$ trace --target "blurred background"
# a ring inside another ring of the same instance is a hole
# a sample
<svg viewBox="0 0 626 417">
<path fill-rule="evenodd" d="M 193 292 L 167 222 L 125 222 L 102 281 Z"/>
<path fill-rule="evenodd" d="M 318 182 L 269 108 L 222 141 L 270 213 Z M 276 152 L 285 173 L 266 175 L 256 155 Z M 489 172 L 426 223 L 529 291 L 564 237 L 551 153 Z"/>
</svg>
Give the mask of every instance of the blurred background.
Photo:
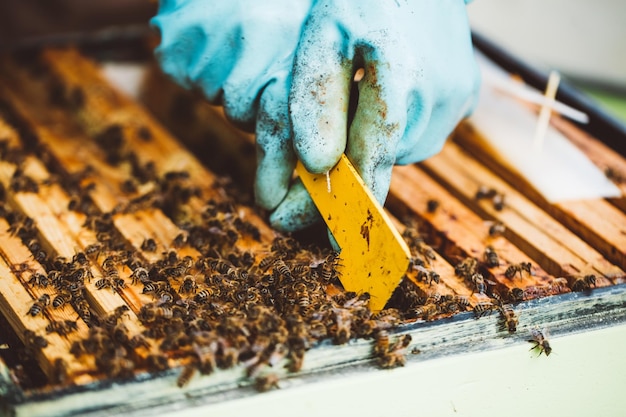
<svg viewBox="0 0 626 417">
<path fill-rule="evenodd" d="M 468 7 L 472 27 L 527 63 L 541 70 L 557 69 L 571 82 L 598 101 L 612 114 L 626 121 L 626 6 L 626 0 L 599 0 L 592 2 L 585 0 L 475 0 Z M 113 38 L 120 35 L 129 37 L 148 30 L 147 23 L 150 17 L 156 13 L 157 0 L 1 0 L 0 5 L 0 48 L 10 48 L 39 43 L 62 43 L 72 39 L 83 39 L 90 36 L 97 39 Z"/>
<path fill-rule="evenodd" d="M 608 111 L 626 121 L 626 17 L 626 1 L 622 0 L 531 0 L 474 0 L 468 8 L 472 28 L 498 44 L 527 63 L 541 70 L 547 71 L 557 69 L 571 82 L 605 106 Z"/>
</svg>

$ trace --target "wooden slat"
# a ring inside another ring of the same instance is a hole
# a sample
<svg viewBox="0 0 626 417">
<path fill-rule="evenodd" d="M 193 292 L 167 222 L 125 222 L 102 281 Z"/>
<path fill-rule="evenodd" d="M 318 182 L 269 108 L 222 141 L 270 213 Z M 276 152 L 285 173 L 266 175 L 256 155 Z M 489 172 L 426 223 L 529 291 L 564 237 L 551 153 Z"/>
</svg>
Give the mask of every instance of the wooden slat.
<svg viewBox="0 0 626 417">
<path fill-rule="evenodd" d="M 0 251 L 2 257 L 7 264 L 11 266 L 20 265 L 25 265 L 24 271 L 16 271 L 14 272 L 24 286 L 34 299 L 38 299 L 46 293 L 53 299 L 55 294 L 53 290 L 50 286 L 44 287 L 38 285 L 28 284 L 29 280 L 36 273 L 46 276 L 46 272 L 42 265 L 35 261 L 31 252 L 21 241 L 18 237 L 11 235 L 8 231 L 10 226 L 5 219 L 0 218 L 0 240 L 2 244 Z M 50 308 L 46 310 L 47 315 L 51 320 L 58 321 L 62 321 L 67 320 L 76 321 L 77 330 L 74 334 L 80 337 L 86 336 L 87 332 L 87 326 L 81 319 L 76 317 L 76 313 L 68 303 L 58 309 Z"/>
<path fill-rule="evenodd" d="M 457 264 L 463 257 L 470 256 L 482 259 L 486 245 L 491 245 L 499 255 L 501 266 L 489 269 L 495 280 L 508 289 L 516 287 L 549 285 L 555 279 L 538 265 L 533 265 L 533 275 L 524 278 L 523 283 L 518 282 L 518 278 L 508 279 L 503 275 L 509 264 L 529 261 L 529 257 L 503 236 L 489 236 L 489 225 L 418 168 L 414 166 L 395 167 L 391 185 L 391 191 L 388 201 L 391 211 L 401 218 L 407 215 L 419 217 L 420 223 L 430 228 L 428 233 L 433 241 L 433 246 L 437 247 L 444 256 Z M 432 214 L 427 211 L 427 201 L 432 199 L 439 201 L 440 207 Z"/>
<path fill-rule="evenodd" d="M 58 217 L 51 209 L 46 200 L 38 194 L 32 193 L 15 193 L 10 196 L 9 202 L 21 212 L 35 220 L 42 238 L 53 251 L 53 256 L 59 256 L 69 260 L 78 252 L 84 250 L 86 246 L 74 238 L 77 234 L 87 240 L 82 242 L 88 244 L 97 243 L 96 237 L 86 238 L 94 233 L 81 226 L 77 233 L 69 228 L 67 224 L 61 222 Z M 100 291 L 95 287 L 95 282 L 102 277 L 102 271 L 91 264 L 90 269 L 93 279 L 85 281 L 85 287 L 87 299 L 96 313 L 102 316 L 110 315 L 119 307 L 126 305 L 125 301 L 117 294 L 110 291 Z M 8 163 L 0 161 L 0 180 L 7 189 L 13 170 Z M 143 327 L 138 321 L 134 314 L 128 313 L 131 318 L 126 324 L 132 336 L 143 332 Z M 37 164 L 36 160 L 27 157 L 26 166 L 30 162 Z M 69 197 L 65 195 L 64 200 L 69 202 Z M 62 195 L 61 191 L 56 195 Z"/>
<path fill-rule="evenodd" d="M 460 125 L 457 129 L 454 137 L 456 142 L 491 170 L 521 192 L 534 203 L 553 217 L 559 219 L 562 223 L 613 263 L 622 269 L 626 269 L 624 249 L 626 245 L 626 216 L 605 200 L 597 199 L 586 202 L 570 202 L 558 204 L 550 204 L 524 179 L 514 172 L 505 164 L 493 157 L 494 153 L 468 121 Z"/>
<path fill-rule="evenodd" d="M 567 215 L 562 222 L 572 229 L 579 230 L 582 237 L 593 245 L 609 259 L 624 269 L 626 268 L 626 215 L 606 200 L 581 201 L 561 203 L 553 205 L 559 210 Z"/>
<path fill-rule="evenodd" d="M 25 336 L 27 330 L 32 331 L 46 339 L 48 344 L 45 348 L 34 348 L 34 352 L 41 368 L 51 381 L 57 381 L 58 375 L 54 365 L 58 358 L 64 361 L 69 380 L 77 384 L 84 384 L 94 381 L 86 372 L 93 369 L 93 359 L 76 360 L 69 352 L 70 344 L 68 340 L 55 333 L 46 334 L 46 328 L 50 322 L 47 316 L 51 315 L 53 319 L 60 318 L 61 314 L 56 314 L 50 311 L 34 316 L 29 315 L 29 311 L 35 299 L 29 294 L 4 259 L 0 259 L 0 309 L 23 343 L 27 343 Z"/>
<path fill-rule="evenodd" d="M 141 163 L 154 162 L 158 174 L 162 175 L 169 171 L 187 171 L 190 175 L 192 183 L 197 184 L 202 191 L 205 198 L 225 199 L 220 187 L 214 187 L 216 178 L 201 165 L 199 161 L 183 147 L 151 116 L 140 106 L 117 91 L 106 82 L 92 62 L 79 55 L 77 51 L 71 49 L 67 50 L 47 50 L 44 54 L 44 60 L 54 74 L 59 77 L 66 85 L 81 88 L 85 94 L 85 104 L 78 112 L 78 119 L 88 133 L 98 134 L 113 124 L 121 124 L 124 128 L 126 145 L 135 152 Z M 266 242 L 270 241 L 275 235 L 260 218 L 248 208 L 242 206 L 238 208 L 260 231 Z M 137 132 L 137 127 L 147 127 L 152 135 L 150 140 L 141 139 Z M 205 202 L 192 199 L 189 207 L 198 212 Z"/>
<path fill-rule="evenodd" d="M 461 151 L 455 143 L 448 143 L 440 154 L 421 164 L 448 184 L 466 205 L 473 208 L 486 217 L 503 222 L 511 232 L 510 239 L 553 275 L 562 275 L 577 276 L 591 274 L 606 276 L 610 278 L 620 277 L 625 273 L 619 268 L 609 263 L 596 251 L 528 200 L 513 188 L 500 179 L 479 163 Z M 493 188 L 506 196 L 506 207 L 501 211 L 496 210 L 489 199 L 475 200 L 475 192 L 482 186 Z M 597 285 L 609 285 L 610 281 L 602 278 Z"/>
</svg>

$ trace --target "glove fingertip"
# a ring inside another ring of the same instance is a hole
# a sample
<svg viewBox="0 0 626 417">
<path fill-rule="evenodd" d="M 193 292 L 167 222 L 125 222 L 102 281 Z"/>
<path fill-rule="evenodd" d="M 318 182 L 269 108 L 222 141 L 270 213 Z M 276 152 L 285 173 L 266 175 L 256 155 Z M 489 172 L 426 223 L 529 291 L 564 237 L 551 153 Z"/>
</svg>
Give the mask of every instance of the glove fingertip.
<svg viewBox="0 0 626 417">
<path fill-rule="evenodd" d="M 328 146 L 320 149 L 318 146 L 303 144 L 299 141 L 299 146 L 296 146 L 296 152 L 301 162 L 308 171 L 315 174 L 319 174 L 326 173 L 336 165 L 344 151 L 344 148 L 340 146 L 332 147 Z"/>
</svg>

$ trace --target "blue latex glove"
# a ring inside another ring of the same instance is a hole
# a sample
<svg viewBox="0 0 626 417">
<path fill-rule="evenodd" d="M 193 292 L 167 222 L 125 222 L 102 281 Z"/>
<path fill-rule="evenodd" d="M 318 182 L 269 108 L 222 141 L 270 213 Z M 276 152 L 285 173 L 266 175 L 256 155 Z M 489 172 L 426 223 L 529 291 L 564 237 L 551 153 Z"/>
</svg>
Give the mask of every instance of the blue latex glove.
<svg viewBox="0 0 626 417">
<path fill-rule="evenodd" d="M 287 193 L 295 166 L 296 157 L 292 145 L 288 109 L 288 99 L 294 55 L 300 36 L 302 27 L 310 9 L 313 0 L 161 0 L 158 13 L 150 23 L 160 31 L 161 42 L 155 53 L 164 71 L 186 88 L 199 87 L 211 102 L 223 105 L 228 118 L 244 129 L 256 132 L 258 166 L 255 184 L 255 193 L 258 204 L 267 209 L 275 209 Z M 309 217 L 316 214 L 309 209 Z"/>
<path fill-rule="evenodd" d="M 462 118 L 469 115 L 475 104 L 479 85 L 479 71 L 473 56 L 468 22 L 464 0 L 315 0 L 307 21 L 296 53 L 289 106 L 293 130 L 293 143 L 298 156 L 308 170 L 315 173 L 324 173 L 334 166 L 344 150 L 380 203 L 384 203 L 388 192 L 393 165 L 418 162 L 439 152 L 447 137 Z M 269 219 L 277 229 L 294 230 L 315 220 L 315 209 L 301 183 L 296 183 Z M 359 97 L 358 106 L 352 122 L 348 127 L 348 103 L 353 76 L 358 68 L 365 68 L 365 77 L 358 83 Z"/>
</svg>

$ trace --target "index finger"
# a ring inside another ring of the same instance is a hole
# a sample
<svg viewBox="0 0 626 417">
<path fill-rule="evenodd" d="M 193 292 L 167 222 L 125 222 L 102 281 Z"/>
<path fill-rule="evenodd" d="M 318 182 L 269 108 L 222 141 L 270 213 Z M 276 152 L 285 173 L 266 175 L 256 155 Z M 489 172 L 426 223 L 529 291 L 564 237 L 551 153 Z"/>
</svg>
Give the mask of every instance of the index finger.
<svg viewBox="0 0 626 417">
<path fill-rule="evenodd" d="M 349 51 L 346 51 L 345 38 L 332 19 L 323 19 L 316 15 L 311 17 L 305 26 L 295 58 L 291 91 L 289 99 L 289 107 L 292 124 L 294 145 L 297 154 L 307 170 L 313 173 L 324 173 L 331 169 L 338 161 L 346 146 L 349 97 L 353 67 Z"/>
</svg>

